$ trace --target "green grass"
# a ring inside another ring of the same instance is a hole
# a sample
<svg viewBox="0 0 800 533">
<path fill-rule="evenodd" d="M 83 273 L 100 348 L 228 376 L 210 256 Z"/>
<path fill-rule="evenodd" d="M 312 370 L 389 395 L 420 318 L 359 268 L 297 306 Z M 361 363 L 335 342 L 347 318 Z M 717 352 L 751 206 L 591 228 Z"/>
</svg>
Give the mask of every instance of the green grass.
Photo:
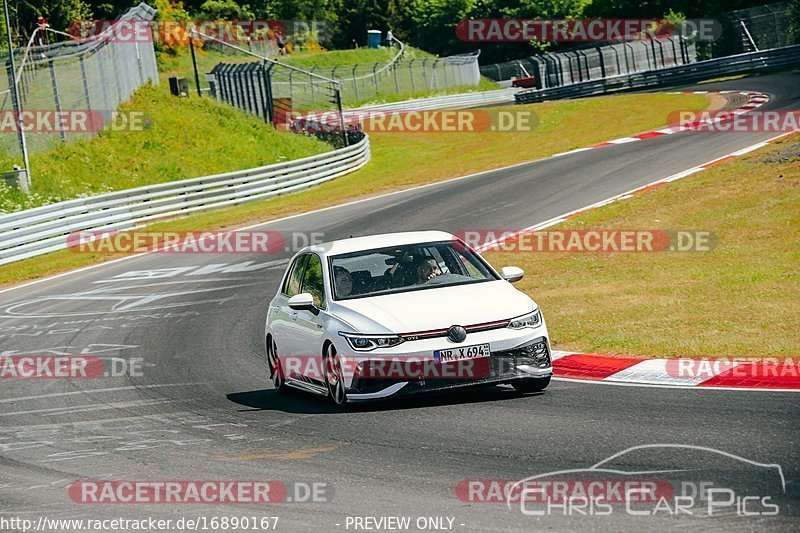
<svg viewBox="0 0 800 533">
<path fill-rule="evenodd" d="M 383 47 L 377 49 L 363 48 L 358 49 L 329 51 L 320 53 L 303 52 L 278 58 L 280 61 L 303 68 L 316 67 L 327 67 L 374 63 L 385 63 L 390 61 L 399 53 L 399 48 L 395 47 L 391 48 Z M 430 53 L 406 45 L 404 59 L 411 59 L 433 57 Z"/>
<path fill-rule="evenodd" d="M 617 253 L 486 253 L 486 257 L 496 266 L 519 265 L 529 273 L 517 286 L 535 299 L 544 310 L 554 344 L 561 349 L 595 353 L 666 356 L 797 356 L 800 351 L 800 238 L 800 143 L 795 136 L 741 158 L 721 164 L 652 192 L 590 211 L 550 230 L 584 229 L 701 230 L 716 233 L 716 248 L 707 252 Z"/>
<path fill-rule="evenodd" d="M 249 168 L 317 154 L 331 149 L 330 145 L 309 137 L 276 131 L 261 120 L 209 98 L 178 98 L 170 96 L 163 84 L 159 87 L 148 86 L 140 89 L 131 101 L 122 106 L 122 110 L 141 112 L 149 119 L 149 127 L 142 131 L 103 131 L 95 138 L 59 145 L 52 150 L 30 154 L 34 194 L 26 198 L 17 190 L 0 189 L 0 210 L 11 211 L 80 196 Z M 10 162 L 0 159 L 0 168 L 9 168 Z"/>
<path fill-rule="evenodd" d="M 376 194 L 531 160 L 598 142 L 635 133 L 664 125 L 668 114 L 675 109 L 696 110 L 706 108 L 710 99 L 702 95 L 641 94 L 637 95 L 621 95 L 571 101 L 550 102 L 507 108 L 514 111 L 527 110 L 536 112 L 541 125 L 533 131 L 509 133 L 492 132 L 480 133 L 371 133 L 372 159 L 366 167 L 359 171 L 305 191 L 231 208 L 220 209 L 158 224 L 154 228 L 166 230 L 188 230 L 228 228 L 277 218 Z M 0 266 L 0 284 L 18 282 L 116 257 L 84 254 L 62 251 L 38 258 Z"/>
</svg>

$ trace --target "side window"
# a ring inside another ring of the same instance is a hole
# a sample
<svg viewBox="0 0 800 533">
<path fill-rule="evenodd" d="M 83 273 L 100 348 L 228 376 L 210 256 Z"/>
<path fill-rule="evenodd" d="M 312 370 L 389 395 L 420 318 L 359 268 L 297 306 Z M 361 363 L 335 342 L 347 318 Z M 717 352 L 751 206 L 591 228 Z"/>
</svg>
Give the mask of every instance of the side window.
<svg viewBox="0 0 800 533">
<path fill-rule="evenodd" d="M 303 278 L 302 291 L 300 292 L 310 293 L 313 297 L 315 305 L 320 308 L 325 308 L 325 302 L 322 265 L 320 257 L 315 254 L 309 254 L 308 259 Z"/>
<path fill-rule="evenodd" d="M 296 259 L 285 281 L 282 291 L 285 294 L 289 297 L 291 297 L 301 292 L 301 286 L 303 271 L 308 259 L 309 255 L 302 255 Z"/>
</svg>

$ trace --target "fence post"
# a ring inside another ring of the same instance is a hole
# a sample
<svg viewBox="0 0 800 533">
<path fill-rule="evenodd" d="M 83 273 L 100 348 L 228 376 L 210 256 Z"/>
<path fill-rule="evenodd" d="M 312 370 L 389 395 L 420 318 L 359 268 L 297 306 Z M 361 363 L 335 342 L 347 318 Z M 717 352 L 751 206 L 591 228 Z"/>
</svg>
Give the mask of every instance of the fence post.
<svg viewBox="0 0 800 533">
<path fill-rule="evenodd" d="M 598 54 L 599 61 L 599 65 L 601 70 L 601 78 L 606 78 L 606 73 L 605 62 L 602 50 L 602 48 L 598 46 L 596 50 Z"/>
<path fill-rule="evenodd" d="M 25 175 L 20 177 L 20 186 L 23 192 L 27 196 L 30 192 L 30 169 L 28 157 L 28 152 L 25 134 L 21 118 L 22 107 L 20 101 L 15 75 L 15 64 L 13 58 L 13 50 L 11 47 L 10 29 L 9 31 L 9 58 L 6 62 L 6 70 L 8 78 L 8 83 L 12 98 L 12 107 L 16 115 L 17 136 L 23 159 L 23 164 L 25 168 Z M 7 29 L 10 28 L 8 14 L 6 11 L 6 19 Z"/>
<path fill-rule="evenodd" d="M 265 88 L 265 102 L 263 102 L 263 108 L 265 112 L 265 122 L 274 124 L 274 100 L 271 82 L 271 70 L 275 64 L 270 62 L 268 67 L 267 65 L 268 61 L 264 61 L 262 68 Z"/>
<path fill-rule="evenodd" d="M 340 125 L 343 137 L 343 142 L 345 147 L 349 145 L 349 138 L 345 124 L 344 120 L 342 104 L 341 100 L 340 87 L 340 83 L 337 81 L 334 86 L 334 98 L 340 120 Z"/>
<path fill-rule="evenodd" d="M 617 74 L 621 74 L 621 67 L 620 63 L 618 50 L 616 49 L 615 45 L 610 45 L 610 47 L 614 53 L 615 55 L 616 68 L 616 72 Z"/>
<path fill-rule="evenodd" d="M 358 65 L 356 63 L 353 67 L 352 72 L 352 78 L 355 96 L 355 99 L 358 100 L 359 98 L 358 87 L 358 83 L 356 77 L 356 70 Z"/>
<path fill-rule="evenodd" d="M 120 84 L 119 79 L 112 67 L 112 73 L 113 84 L 115 88 L 115 97 L 116 101 L 112 107 L 115 108 L 119 103 L 123 101 L 123 90 Z M 116 47 L 112 43 L 110 46 L 112 58 L 112 66 L 118 64 L 118 60 Z"/>
<path fill-rule="evenodd" d="M 194 45 L 194 41 L 190 33 L 189 41 L 191 54 L 191 56 L 196 86 L 198 97 L 202 97 L 199 74 L 198 69 L 195 50 Z"/>
<path fill-rule="evenodd" d="M 376 95 L 379 91 L 379 89 L 378 82 L 376 72 L 378 63 L 374 63 L 376 64 L 373 64 L 373 80 L 375 88 L 375 91 Z"/>
<path fill-rule="evenodd" d="M 105 49 L 102 49 L 94 55 L 97 59 L 101 82 L 100 83 L 103 99 L 104 110 L 110 110 L 111 106 L 107 86 L 108 85 L 105 64 Z"/>
<path fill-rule="evenodd" d="M 400 93 L 400 89 L 399 84 L 397 72 L 398 65 L 395 63 L 392 68 L 393 71 L 396 90 L 396 93 Z"/>
<path fill-rule="evenodd" d="M 688 64 L 688 53 L 685 48 L 685 42 L 683 37 L 680 33 L 678 36 L 679 42 L 679 46 L 681 54 L 681 61 L 683 65 Z"/>
<path fill-rule="evenodd" d="M 50 75 L 55 106 L 58 117 L 61 117 L 62 110 L 54 62 L 52 59 L 49 63 L 49 67 Z M 59 135 L 62 142 L 66 142 L 66 133 L 63 128 L 63 124 L 61 123 L 60 118 L 56 120 L 56 124 L 59 129 Z"/>
<path fill-rule="evenodd" d="M 137 71 L 139 76 L 137 83 L 137 87 L 142 85 L 144 80 L 144 76 L 142 60 L 139 45 L 138 38 L 135 43 L 135 48 L 137 64 L 138 70 Z"/>
<path fill-rule="evenodd" d="M 623 49 L 625 57 L 626 69 L 627 73 L 631 73 L 631 67 L 628 61 L 628 51 L 630 48 L 631 54 L 631 58 L 633 62 L 633 68 L 634 72 L 638 71 L 635 57 L 635 53 L 632 46 L 627 42 L 623 40 Z"/>
<path fill-rule="evenodd" d="M 413 65 L 414 59 L 409 60 L 409 73 L 412 90 L 412 93 L 415 92 L 415 87 L 414 76 Z"/>
<path fill-rule="evenodd" d="M 246 92 L 248 104 L 248 111 L 254 115 L 259 116 L 264 113 L 261 107 L 263 100 L 258 97 L 259 93 L 257 84 L 259 66 L 253 63 L 253 68 L 246 69 L 246 74 L 244 87 Z"/>
<path fill-rule="evenodd" d="M 84 54 L 79 55 L 79 61 L 83 85 L 85 102 L 89 115 L 88 119 L 89 123 L 90 131 L 94 132 L 94 119 L 91 99 L 89 87 Z"/>
<path fill-rule="evenodd" d="M 565 53 L 568 63 L 571 83 L 573 84 L 575 83 L 573 71 L 572 60 L 568 53 Z"/>
<path fill-rule="evenodd" d="M 314 79 L 312 73 L 313 75 L 314 69 L 316 67 L 311 67 L 309 70 L 309 77 L 310 89 L 311 97 L 312 101 L 315 97 L 314 90 Z"/>
</svg>

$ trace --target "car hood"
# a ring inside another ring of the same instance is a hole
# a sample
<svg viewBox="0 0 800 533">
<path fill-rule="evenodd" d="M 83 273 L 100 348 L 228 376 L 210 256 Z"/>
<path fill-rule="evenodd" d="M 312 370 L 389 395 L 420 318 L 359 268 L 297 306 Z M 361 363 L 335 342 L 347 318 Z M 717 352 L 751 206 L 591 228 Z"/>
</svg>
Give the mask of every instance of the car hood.
<svg viewBox="0 0 800 533">
<path fill-rule="evenodd" d="M 401 293 L 339 301 L 335 302 L 335 308 L 330 310 L 360 333 L 407 333 L 447 328 L 453 325 L 471 325 L 517 317 L 535 309 L 535 303 L 526 295 L 502 280 L 405 292 Z"/>
</svg>

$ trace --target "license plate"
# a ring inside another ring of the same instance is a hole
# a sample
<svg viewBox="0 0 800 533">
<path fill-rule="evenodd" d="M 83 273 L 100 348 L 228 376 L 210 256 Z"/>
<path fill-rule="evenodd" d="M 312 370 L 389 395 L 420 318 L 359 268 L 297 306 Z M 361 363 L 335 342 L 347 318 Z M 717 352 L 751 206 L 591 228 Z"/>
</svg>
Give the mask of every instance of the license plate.
<svg viewBox="0 0 800 533">
<path fill-rule="evenodd" d="M 488 357 L 491 355 L 489 343 L 485 343 L 485 344 L 461 347 L 443 350 L 438 350 L 434 351 L 434 360 L 438 363 L 444 363 L 462 360 Z"/>
</svg>

